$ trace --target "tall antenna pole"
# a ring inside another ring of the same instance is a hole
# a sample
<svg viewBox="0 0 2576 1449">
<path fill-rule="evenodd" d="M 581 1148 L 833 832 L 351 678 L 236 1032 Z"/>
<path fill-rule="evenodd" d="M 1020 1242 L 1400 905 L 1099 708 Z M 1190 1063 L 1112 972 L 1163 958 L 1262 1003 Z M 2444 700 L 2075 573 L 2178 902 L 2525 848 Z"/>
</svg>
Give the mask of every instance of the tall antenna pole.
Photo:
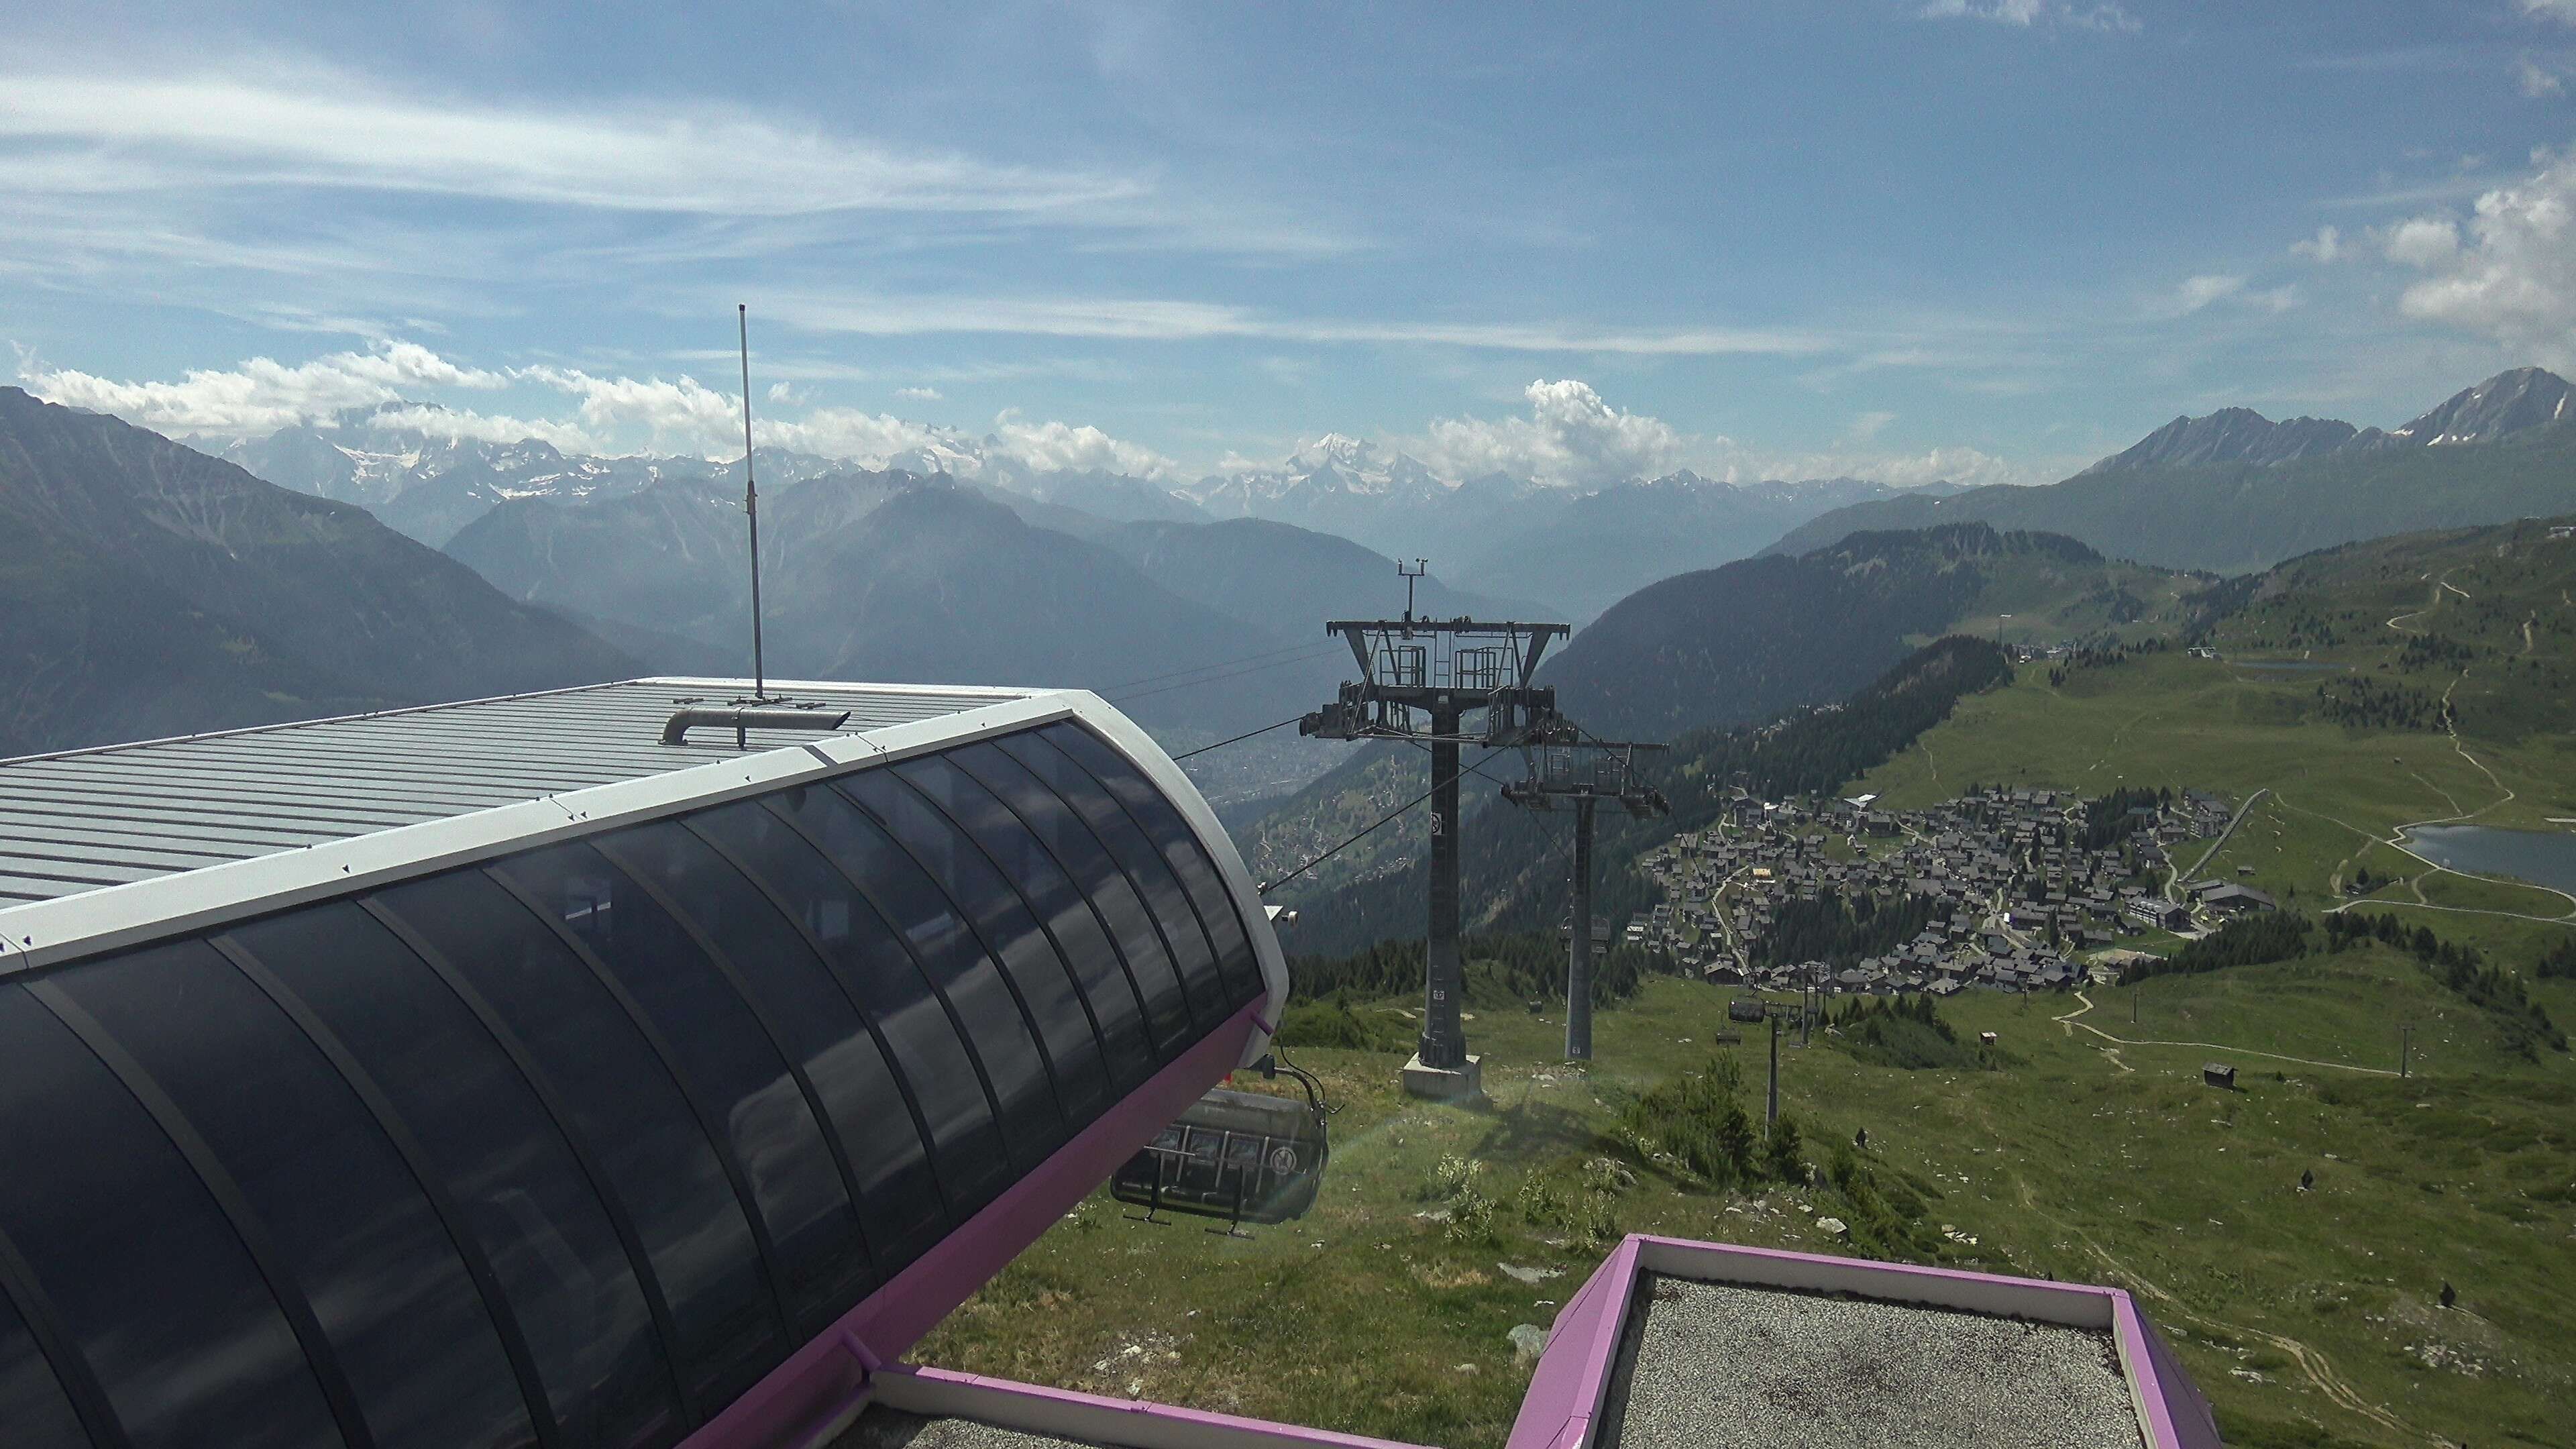
<svg viewBox="0 0 2576 1449">
<path fill-rule="evenodd" d="M 748 369 L 747 304 L 737 304 L 741 355 L 746 484 L 745 509 L 749 529 L 751 604 L 755 673 L 755 702 L 765 700 L 765 663 L 763 651 L 756 485 L 753 472 L 754 454 L 752 437 L 751 393 Z"/>
</svg>

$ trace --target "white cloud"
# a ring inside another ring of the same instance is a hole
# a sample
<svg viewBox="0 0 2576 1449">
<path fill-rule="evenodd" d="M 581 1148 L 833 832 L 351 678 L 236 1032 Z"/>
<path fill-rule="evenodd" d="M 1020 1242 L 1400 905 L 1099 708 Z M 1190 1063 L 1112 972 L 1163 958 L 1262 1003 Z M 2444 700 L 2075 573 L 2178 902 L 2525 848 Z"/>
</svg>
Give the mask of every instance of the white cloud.
<svg viewBox="0 0 2576 1449">
<path fill-rule="evenodd" d="M 934 402 L 944 400 L 944 396 L 936 387 L 922 386 L 907 386 L 894 389 L 894 397 L 909 401 Z"/>
<path fill-rule="evenodd" d="M 2387 232 L 2383 245 L 2385 253 L 2391 261 L 2421 268 L 2437 267 L 2455 257 L 2459 249 L 2459 233 L 2456 224 L 2448 218 L 2422 217 L 2405 221 Z"/>
<path fill-rule="evenodd" d="M 1896 419 L 1896 414 L 1889 411 L 1870 411 L 1856 415 L 1846 433 L 1847 440 L 1858 443 L 1865 443 L 1873 439 Z"/>
<path fill-rule="evenodd" d="M 1153 298 L 897 297 L 811 293 L 774 295 L 761 304 L 766 311 L 812 331 L 871 336 L 947 335 L 984 333 L 1145 341 L 1191 341 L 1236 337 L 1311 344 L 1445 345 L 1487 350 L 1665 356 L 1726 355 L 1805 355 L 1829 351 L 1839 340 L 1826 333 L 1805 330 L 1710 327 L 1673 329 L 1590 329 L 1541 324 L 1451 323 L 1283 318 L 1227 304 Z"/>
<path fill-rule="evenodd" d="M 1662 473 L 1678 465 L 1684 451 L 1683 435 L 1662 420 L 1613 408 L 1586 382 L 1534 380 L 1524 391 L 1530 414 L 1499 419 L 1436 419 L 1418 446 L 1424 462 L 1448 476 L 1465 477 L 1499 471 L 1553 485 L 1596 486 L 1630 477 Z"/>
<path fill-rule="evenodd" d="M 2321 226 L 2314 238 L 2293 243 L 2289 249 L 2292 254 L 2305 257 L 2323 264 L 2332 264 L 2343 256 L 2343 245 L 2340 230 L 2332 225 Z"/>
<path fill-rule="evenodd" d="M 547 364 L 497 371 L 460 365 L 412 342 L 386 342 L 367 352 L 342 352 L 292 366 L 258 357 L 231 368 L 190 370 L 179 382 L 119 382 L 69 368 L 48 368 L 21 348 L 17 371 L 29 390 L 49 401 L 109 413 L 165 433 L 256 438 L 293 424 L 335 426 L 343 408 L 375 408 L 372 424 L 454 440 L 506 443 L 535 438 L 574 453 L 739 456 L 742 399 L 692 378 L 609 376 Z M 860 409 L 813 407 L 802 412 L 755 414 L 756 442 L 878 467 L 916 459 L 972 477 L 1000 467 L 1037 471 L 1098 468 L 1156 478 L 1176 475 L 1177 465 L 1156 451 L 1089 426 L 1001 415 L 989 439 Z M 572 405 L 569 417 L 527 416 L 440 405 L 423 394 L 516 388 L 558 395 Z M 783 383 L 771 386 L 768 399 L 783 408 L 804 407 L 810 395 Z"/>
<path fill-rule="evenodd" d="M 2149 320 L 2169 321 L 2198 314 L 2220 303 L 2272 313 L 2284 312 L 2297 305 L 2299 298 L 2296 286 L 2287 284 L 2266 290 L 2252 290 L 2246 277 L 2228 274 L 2207 274 L 2188 277 L 2164 297 L 2154 300 L 2145 310 Z"/>
<path fill-rule="evenodd" d="M 1179 469 L 1172 460 L 1144 446 L 1115 439 L 1095 427 L 1058 422 L 1026 423 L 1008 412 L 996 420 L 993 439 L 1008 458 L 1033 471 L 1076 471 L 1099 470 L 1157 479 L 1178 477 Z"/>
<path fill-rule="evenodd" d="M 541 365 L 515 370 L 513 378 L 538 383 L 575 399 L 575 415 L 594 436 L 644 440 L 647 451 L 704 454 L 723 450 L 727 439 L 738 453 L 741 410 L 740 396 L 714 390 L 685 375 L 672 382 L 657 378 L 598 377 L 581 370 Z"/>
<path fill-rule="evenodd" d="M 569 453 L 593 453 L 599 450 L 597 440 L 578 426 L 550 419 L 532 419 L 431 406 L 415 405 L 381 410 L 369 418 L 374 427 L 416 431 L 432 439 L 510 444 L 534 438 Z"/>
<path fill-rule="evenodd" d="M 118 415 L 144 426 L 169 431 L 243 436 L 264 434 L 292 424 L 325 421 L 342 409 L 394 402 L 423 388 L 493 389 L 507 385 L 503 374 L 460 366 L 413 342 L 388 342 L 365 352 L 341 352 L 291 366 L 258 356 L 229 369 L 192 369 L 178 382 L 117 382 L 72 369 L 44 369 L 22 358 L 18 374 L 31 392 L 54 403 Z"/>
<path fill-rule="evenodd" d="M 2244 277 L 2223 275 L 2202 275 L 2188 278 L 2176 288 L 2172 304 L 2179 314 L 2185 315 L 2202 310 L 2213 303 L 2241 292 L 2247 283 Z"/>
<path fill-rule="evenodd" d="M 2524 95 L 2533 99 L 2541 99 L 2561 94 L 2565 88 L 2564 77 L 2557 68 L 2527 52 L 2517 57 L 2514 70 L 2517 81 Z"/>
<path fill-rule="evenodd" d="M 1737 482 L 1772 480 L 1798 481 L 1847 477 L 1868 479 L 1898 487 L 1913 487 L 1935 482 L 1951 482 L 1975 486 L 1996 483 L 2023 484 L 2055 481 L 2081 467 L 2081 461 L 2056 460 L 2037 468 L 2014 463 L 1970 446 L 1937 447 L 1917 453 L 1893 453 L 1847 448 L 1811 452 L 1771 452 L 1730 447 L 1714 454 L 1701 473 Z"/>
<path fill-rule="evenodd" d="M 2536 153 L 2536 169 L 2524 180 L 2480 195 L 2465 229 L 2446 216 L 2410 218 L 2389 233 L 2384 246 L 2390 259 L 2428 273 L 2404 291 L 2399 304 L 2407 315 L 2480 335 L 2561 366 L 2576 355 L 2576 153 Z"/>
<path fill-rule="evenodd" d="M 2045 25 L 2062 25 L 2113 33 L 2137 33 L 2142 27 L 2139 21 L 2120 5 L 2109 0 L 2086 3 L 2081 0 L 1973 0 L 1933 0 L 1919 12 L 1923 19 L 1965 18 L 2026 28 Z"/>
<path fill-rule="evenodd" d="M 2576 0 L 2521 0 L 2522 7 L 2526 14 L 2576 24 Z"/>
<path fill-rule="evenodd" d="M 120 76 L 78 71 L 0 73 L 0 139 L 9 142 L 8 191 L 96 194 L 208 188 L 293 186 L 470 196 L 517 203 L 728 217 L 781 217 L 855 210 L 987 213 L 1037 212 L 1135 198 L 1148 188 L 1131 177 L 994 164 L 955 154 L 905 150 L 780 122 L 745 111 L 657 99 L 586 111 L 538 106 L 504 107 L 401 95 L 380 82 L 322 68 L 263 65 L 230 75 Z"/>
</svg>

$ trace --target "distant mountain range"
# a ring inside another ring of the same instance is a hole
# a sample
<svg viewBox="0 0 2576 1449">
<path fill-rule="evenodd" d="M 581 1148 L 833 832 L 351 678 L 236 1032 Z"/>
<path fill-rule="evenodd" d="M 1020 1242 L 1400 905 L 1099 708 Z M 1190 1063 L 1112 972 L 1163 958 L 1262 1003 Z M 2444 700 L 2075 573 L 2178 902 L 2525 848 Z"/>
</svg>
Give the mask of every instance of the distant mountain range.
<svg viewBox="0 0 2576 1449">
<path fill-rule="evenodd" d="M 1746 556 L 1790 528 L 1831 509 L 1917 492 L 1940 497 L 1960 490 L 1940 483 L 1913 491 L 1856 479 L 1738 484 L 1704 478 L 1687 470 L 1587 489 L 1545 486 L 1499 472 L 1461 480 L 1442 477 L 1416 458 L 1337 433 L 1306 447 L 1280 467 L 1211 475 L 1175 491 L 1212 516 L 1271 519 L 1350 538 L 1396 558 L 1427 557 L 1451 566 L 1453 577 L 1481 592 L 1546 598 L 1575 623 L 1586 622 L 1618 598 L 1657 578 Z"/>
<path fill-rule="evenodd" d="M 1549 487 L 1498 473 L 1464 480 L 1441 477 L 1417 460 L 1362 440 L 1330 434 L 1276 468 L 1244 469 L 1179 485 L 1098 470 L 1044 471 L 1020 466 L 990 440 L 943 434 L 941 441 L 885 459 L 880 471 L 947 477 L 1005 502 L 1031 524 L 1096 540 L 1111 526 L 1133 522 L 1269 521 L 1347 539 L 1386 557 L 1428 557 L 1446 575 L 1485 595 L 1526 600 L 1525 611 L 1580 623 L 1655 578 L 1740 558 L 1822 512 L 1910 491 L 1854 479 L 1736 485 L 1683 472 L 1584 489 Z M 740 495 L 741 462 L 652 456 L 612 458 L 567 454 L 538 439 L 487 443 L 437 430 L 438 409 L 404 404 L 346 411 L 322 426 L 299 425 L 223 448 L 223 456 L 268 481 L 325 498 L 361 504 L 397 530 L 441 548 L 493 509 L 524 499 L 576 503 L 625 497 L 666 486 L 716 499 Z M 856 466 L 812 454 L 763 448 L 755 460 L 765 490 L 774 491 Z M 1934 497 L 1959 490 L 1936 483 L 1918 492 Z"/>
<path fill-rule="evenodd" d="M 1163 730 L 1232 732 L 1297 713 L 1328 697 L 1350 661 L 1321 628 L 1327 617 L 1399 612 L 1404 594 L 1392 561 L 1343 539 L 1266 521 L 1112 523 L 1068 507 L 941 476 L 853 471 L 827 474 L 763 495 L 764 624 L 770 668 L 778 675 L 927 682 L 1069 685 L 1095 688 Z M 448 550 L 514 598 L 558 609 L 652 659 L 672 656 L 691 667 L 709 651 L 740 665 L 749 626 L 747 543 L 738 503 L 693 483 L 665 482 L 619 497 L 513 499 L 458 533 Z M 1525 607 L 1452 590 L 1434 576 L 1420 583 L 1418 605 L 1425 613 L 1514 613 Z"/>
<path fill-rule="evenodd" d="M 1989 486 L 1942 497 L 1913 496 L 1861 502 L 1823 514 L 1787 532 L 1765 552 L 1795 557 L 1861 530 L 1903 529 L 1964 520 L 2067 534 L 2111 554 L 2169 566 L 2240 574 L 2312 550 L 2395 533 L 2500 522 L 2576 509 L 2576 388 L 2548 371 L 2524 367 L 2460 392 L 2404 426 L 2385 431 L 2304 416 L 2277 423 L 2243 408 L 2173 421 L 2130 448 L 2060 483 L 2041 487 Z"/>
<path fill-rule="evenodd" d="M 232 465 L 115 419 L 46 404 L 15 388 L 0 388 L 0 756 L 304 717 L 513 692 L 631 676 L 636 660 L 559 617 L 509 600 L 464 565 L 385 527 L 363 509 L 270 485 Z"/>
<path fill-rule="evenodd" d="M 1965 522 L 1914 531 L 1862 532 L 1796 558 L 1764 556 L 1664 579 L 1615 604 L 1542 669 L 1541 681 L 1557 686 L 1561 708 L 1605 737 L 1667 739 L 1685 730 L 1762 720 L 1790 708 L 1839 700 L 1929 638 L 1960 628 L 2011 634 L 2017 640 L 2105 639 L 2172 627 L 2182 618 L 2181 601 L 2206 583 L 2175 572 L 2111 560 L 2073 538 Z"/>
</svg>

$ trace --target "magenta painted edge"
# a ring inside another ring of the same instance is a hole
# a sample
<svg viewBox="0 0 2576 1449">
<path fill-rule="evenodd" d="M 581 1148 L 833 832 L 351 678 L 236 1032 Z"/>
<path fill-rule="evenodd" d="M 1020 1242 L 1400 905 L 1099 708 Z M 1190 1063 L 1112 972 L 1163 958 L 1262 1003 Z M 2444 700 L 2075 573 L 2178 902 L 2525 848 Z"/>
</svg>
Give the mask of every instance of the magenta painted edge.
<svg viewBox="0 0 2576 1449">
<path fill-rule="evenodd" d="M 2105 1286 L 1993 1274 L 1840 1255 L 1808 1253 L 1640 1234 L 1632 1236 L 1638 1241 L 1746 1257 L 1806 1263 L 1828 1264 L 1846 1268 L 1858 1266 L 1875 1274 L 2001 1284 L 2072 1295 L 2119 1299 L 2123 1291 Z"/>
<path fill-rule="evenodd" d="M 2195 1388 L 2161 1355 L 2154 1331 L 2125 1290 L 2103 1286 L 1632 1233 L 1606 1259 L 1558 1315 L 1507 1443 L 1507 1449 L 1557 1449 L 1584 1441 L 1612 1374 L 1647 1245 L 1660 1245 L 1701 1253 L 1861 1270 L 1887 1280 L 1938 1280 L 1998 1284 L 2108 1302 L 2115 1341 L 2136 1393 L 2142 1429 L 2152 1449 L 2216 1449 L 2216 1434 L 2184 1436 L 2171 1403 L 2176 1391 L 2198 1398 Z"/>
<path fill-rule="evenodd" d="M 1556 1317 L 1507 1442 L 1506 1449 L 1550 1449 L 1566 1440 L 1564 1431 L 1578 1420 L 1589 1421 L 1601 1402 L 1624 1330 L 1637 1273 L 1640 1236 L 1630 1235 L 1607 1257 Z"/>
<path fill-rule="evenodd" d="M 898 1365 L 885 1368 L 880 1377 L 896 1375 L 966 1386 L 993 1393 L 1045 1402 L 1086 1406 L 1184 1424 L 1231 1430 L 1262 1431 L 1306 1443 L 1344 1449 L 1422 1449 L 1422 1446 L 1298 1425 L 1138 1400 L 1126 1400 L 925 1366 Z"/>
<path fill-rule="evenodd" d="M 862 1391 L 870 1370 L 904 1352 L 1001 1270 L 1191 1103 L 1233 1070 L 1252 1032 L 1260 1003 L 1247 1005 L 1120 1101 L 1040 1164 L 683 1440 L 681 1449 L 748 1449 L 792 1443 L 794 1435 L 828 1420 Z"/>
<path fill-rule="evenodd" d="M 2150 1319 L 2135 1306 L 2132 1296 L 2122 1293 L 2123 1354 L 2137 1365 L 2138 1391 L 2147 1408 L 2157 1449 L 2224 1449 L 2211 1408 Z M 2128 1347 L 2133 1340 L 2137 1349 L 2133 1358 Z"/>
</svg>

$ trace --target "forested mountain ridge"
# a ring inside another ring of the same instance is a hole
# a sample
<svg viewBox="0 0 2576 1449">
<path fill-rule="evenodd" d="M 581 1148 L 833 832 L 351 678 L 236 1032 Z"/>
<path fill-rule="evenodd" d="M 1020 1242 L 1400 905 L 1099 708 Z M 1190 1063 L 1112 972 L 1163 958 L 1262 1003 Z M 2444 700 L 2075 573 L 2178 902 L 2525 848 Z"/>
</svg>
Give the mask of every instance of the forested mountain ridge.
<svg viewBox="0 0 2576 1449">
<path fill-rule="evenodd" d="M 1797 558 L 1760 557 L 1663 580 L 1621 600 L 1542 670 L 1567 712 L 1604 736 L 1661 739 L 1691 728 L 1761 720 L 1793 707 L 1841 699 L 1902 657 L 1911 645 L 1958 627 L 2052 644 L 2064 638 L 2121 638 L 2180 619 L 2180 601 L 2201 584 L 2183 574 L 2115 561 L 2068 537 L 1970 522 L 1917 530 L 1861 532 Z"/>
<path fill-rule="evenodd" d="M 306 496 L 259 480 L 238 467 L 112 418 L 47 404 L 16 388 L 0 388 L 0 726 L 0 755 L 607 680 L 637 673 L 636 661 L 559 617 L 509 600 L 463 565 L 384 527 L 361 508 Z"/>
</svg>

